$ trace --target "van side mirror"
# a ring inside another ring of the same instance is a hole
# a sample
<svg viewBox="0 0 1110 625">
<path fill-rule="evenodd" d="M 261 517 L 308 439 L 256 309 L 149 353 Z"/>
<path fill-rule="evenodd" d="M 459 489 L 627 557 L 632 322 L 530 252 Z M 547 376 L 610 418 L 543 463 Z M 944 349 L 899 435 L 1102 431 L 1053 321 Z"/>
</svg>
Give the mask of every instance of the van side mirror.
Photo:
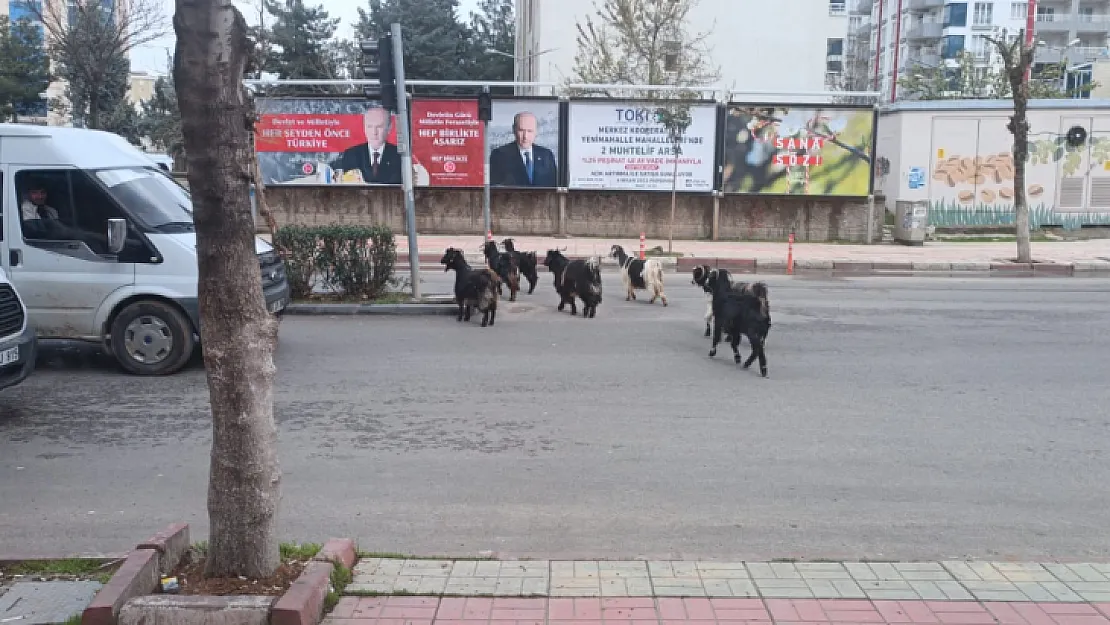
<svg viewBox="0 0 1110 625">
<path fill-rule="evenodd" d="M 109 253 L 114 254 L 118 254 L 123 250 L 127 232 L 127 222 L 123 219 L 114 218 L 108 220 L 107 239 Z"/>
</svg>

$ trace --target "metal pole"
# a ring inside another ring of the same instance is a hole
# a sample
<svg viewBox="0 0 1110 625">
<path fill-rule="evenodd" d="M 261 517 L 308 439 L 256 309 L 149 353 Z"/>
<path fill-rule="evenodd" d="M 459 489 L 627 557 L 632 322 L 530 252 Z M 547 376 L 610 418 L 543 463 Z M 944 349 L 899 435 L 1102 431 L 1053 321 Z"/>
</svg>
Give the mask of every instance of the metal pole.
<svg viewBox="0 0 1110 625">
<path fill-rule="evenodd" d="M 865 242 L 869 245 L 873 244 L 874 229 L 875 198 L 873 194 L 868 196 L 868 214 L 866 232 L 867 241 Z"/>
<path fill-rule="evenodd" d="M 491 184 L 490 151 L 489 121 L 483 121 L 483 155 L 484 169 L 483 192 L 483 202 L 484 232 L 488 233 L 492 232 L 491 221 L 491 195 L 490 188 Z M 489 87 L 483 87 L 483 93 L 489 93 Z"/>
<path fill-rule="evenodd" d="M 394 70 L 397 94 L 397 118 L 398 122 L 397 145 L 402 161 L 402 171 L 404 194 L 405 212 L 408 230 L 409 257 L 413 299 L 420 299 L 419 256 L 413 182 L 413 167 L 411 149 L 411 142 L 407 104 L 407 98 L 404 75 L 404 56 L 401 27 L 400 23 L 392 23 L 391 28 Z"/>
</svg>

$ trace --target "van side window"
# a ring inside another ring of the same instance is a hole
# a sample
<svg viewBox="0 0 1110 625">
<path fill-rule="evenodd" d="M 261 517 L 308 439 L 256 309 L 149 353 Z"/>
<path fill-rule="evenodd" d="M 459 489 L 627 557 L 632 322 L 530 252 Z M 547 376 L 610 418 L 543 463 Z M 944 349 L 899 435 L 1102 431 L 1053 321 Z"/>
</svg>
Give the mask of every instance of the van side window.
<svg viewBox="0 0 1110 625">
<path fill-rule="evenodd" d="M 99 254 L 107 253 L 107 228 L 109 219 L 127 219 L 110 195 L 85 172 L 76 171 L 71 173 L 71 183 L 73 195 L 77 227 L 86 232 L 98 233 L 103 239 L 104 249 L 92 248 Z"/>
<path fill-rule="evenodd" d="M 3 209 L 4 201 L 4 179 L 3 174 L 4 173 L 0 172 L 0 241 L 4 241 L 4 229 L 4 222 L 3 217 L 4 213 Z"/>
<path fill-rule="evenodd" d="M 55 170 L 25 170 L 17 173 L 15 179 L 18 207 L 24 240 L 30 242 L 36 240 L 69 240 L 73 238 L 72 228 L 74 223 L 68 172 Z"/>
</svg>

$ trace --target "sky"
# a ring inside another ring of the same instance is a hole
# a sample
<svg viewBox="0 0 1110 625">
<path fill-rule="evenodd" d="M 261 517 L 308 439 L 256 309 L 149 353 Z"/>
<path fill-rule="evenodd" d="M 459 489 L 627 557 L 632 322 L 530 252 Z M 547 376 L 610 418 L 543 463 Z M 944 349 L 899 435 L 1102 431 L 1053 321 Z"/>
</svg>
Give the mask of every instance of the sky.
<svg viewBox="0 0 1110 625">
<path fill-rule="evenodd" d="M 132 71 L 142 71 L 161 74 L 168 72 L 167 61 L 175 46 L 175 39 L 172 33 L 172 17 L 175 5 L 174 0 L 162 0 L 167 27 L 170 32 L 168 36 L 133 50 L 131 55 Z M 341 21 L 336 35 L 342 37 L 351 37 L 353 25 L 357 20 L 359 6 L 364 8 L 369 4 L 364 0 L 316 0 L 333 18 L 338 17 Z M 249 23 L 256 23 L 257 9 L 251 9 L 251 1 L 235 0 Z M 460 16 L 466 19 L 470 13 L 477 10 L 478 0 L 460 0 Z"/>
</svg>

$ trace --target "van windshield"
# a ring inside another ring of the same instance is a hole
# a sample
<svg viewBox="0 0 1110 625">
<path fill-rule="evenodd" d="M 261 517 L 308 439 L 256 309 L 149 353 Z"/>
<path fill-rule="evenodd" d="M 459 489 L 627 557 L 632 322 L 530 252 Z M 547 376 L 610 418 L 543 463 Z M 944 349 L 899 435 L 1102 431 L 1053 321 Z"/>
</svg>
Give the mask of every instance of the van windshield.
<svg viewBox="0 0 1110 625">
<path fill-rule="evenodd" d="M 153 231 L 166 233 L 195 231 L 191 209 L 191 200 L 179 185 L 154 169 L 137 168 L 127 168 L 96 170 L 96 176 L 109 192 L 139 224 Z"/>
</svg>

